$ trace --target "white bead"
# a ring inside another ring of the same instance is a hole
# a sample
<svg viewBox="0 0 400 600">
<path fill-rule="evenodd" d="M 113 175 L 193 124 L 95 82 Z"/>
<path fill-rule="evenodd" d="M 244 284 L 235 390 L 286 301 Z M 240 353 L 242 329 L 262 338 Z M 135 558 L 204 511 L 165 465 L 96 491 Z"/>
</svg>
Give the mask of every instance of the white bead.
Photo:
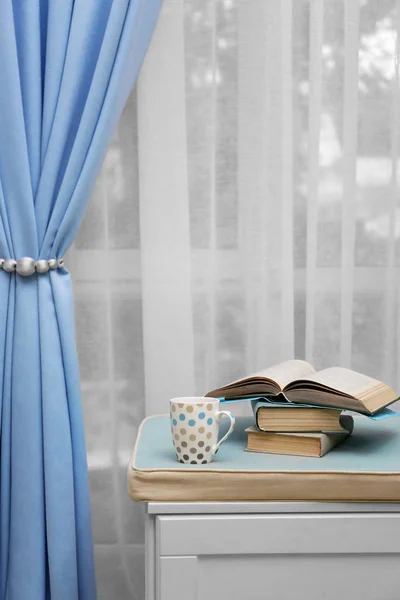
<svg viewBox="0 0 400 600">
<path fill-rule="evenodd" d="M 15 271 L 22 276 L 29 276 L 35 273 L 35 271 L 40 274 L 46 273 L 50 270 L 54 270 L 64 267 L 64 258 L 47 260 L 41 259 L 35 262 L 33 258 L 27 257 L 22 257 L 17 261 L 11 258 L 6 259 L 0 258 L 0 270 L 2 269 L 11 273 Z"/>
<path fill-rule="evenodd" d="M 28 257 L 25 257 L 18 259 L 16 266 L 16 270 L 18 274 L 24 277 L 27 277 L 31 275 L 35 272 L 35 262 L 33 258 Z"/>
<path fill-rule="evenodd" d="M 47 260 L 41 259 L 42 260 L 38 260 L 35 265 L 36 267 L 36 272 L 40 274 L 43 274 L 48 272 L 49 270 L 49 265 Z"/>
<path fill-rule="evenodd" d="M 3 269 L 4 270 L 11 273 L 15 271 L 17 262 L 13 259 L 9 258 L 4 260 Z"/>
</svg>

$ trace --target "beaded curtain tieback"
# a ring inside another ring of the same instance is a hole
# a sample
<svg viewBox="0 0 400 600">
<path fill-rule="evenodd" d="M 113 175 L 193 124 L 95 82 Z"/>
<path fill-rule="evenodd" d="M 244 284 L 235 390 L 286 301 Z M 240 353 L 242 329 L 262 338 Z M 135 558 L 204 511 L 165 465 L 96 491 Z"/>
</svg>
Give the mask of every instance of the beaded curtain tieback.
<svg viewBox="0 0 400 600">
<path fill-rule="evenodd" d="M 4 259 L 0 257 L 0 270 L 3 270 L 9 273 L 15 272 L 22 276 L 27 277 L 35 273 L 42 274 L 46 273 L 50 270 L 54 270 L 64 267 L 64 258 L 56 259 L 48 259 L 50 260 L 41 259 L 36 261 L 32 258 L 28 257 L 24 257 L 17 260 L 10 258 Z"/>
</svg>

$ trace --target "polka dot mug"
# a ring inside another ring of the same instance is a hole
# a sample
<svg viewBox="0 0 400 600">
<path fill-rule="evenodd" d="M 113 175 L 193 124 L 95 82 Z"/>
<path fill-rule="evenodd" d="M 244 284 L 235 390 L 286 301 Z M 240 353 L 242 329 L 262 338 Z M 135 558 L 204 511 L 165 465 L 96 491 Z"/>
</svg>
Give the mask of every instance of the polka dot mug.
<svg viewBox="0 0 400 600">
<path fill-rule="evenodd" d="M 228 411 L 219 411 L 219 399 L 200 397 L 179 397 L 170 400 L 171 432 L 177 458 L 181 463 L 192 464 L 205 464 L 210 463 L 221 445 L 233 431 L 235 427 L 235 419 L 232 413 Z M 223 414 L 230 419 L 230 428 L 220 441 L 218 442 L 219 424 Z"/>
</svg>

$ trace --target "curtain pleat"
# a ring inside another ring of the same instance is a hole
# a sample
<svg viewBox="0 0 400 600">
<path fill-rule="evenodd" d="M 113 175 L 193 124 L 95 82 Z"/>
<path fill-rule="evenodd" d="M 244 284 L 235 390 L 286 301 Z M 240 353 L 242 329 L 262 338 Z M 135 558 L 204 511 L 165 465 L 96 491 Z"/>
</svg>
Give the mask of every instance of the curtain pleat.
<svg viewBox="0 0 400 600">
<path fill-rule="evenodd" d="M 354 286 L 355 233 L 356 221 L 357 174 L 356 170 L 358 138 L 358 88 L 359 32 L 360 5 L 349 0 L 345 0 L 344 22 L 345 42 L 344 50 L 346 58 L 344 66 L 343 113 L 343 186 L 342 221 L 341 244 L 342 248 L 341 277 L 341 316 L 340 357 L 341 365 L 351 365 Z"/>
<path fill-rule="evenodd" d="M 37 254 L 37 240 L 34 209 L 32 201 L 32 190 L 31 173 L 27 142 L 25 121 L 15 33 L 13 7 L 11 2 L 1 2 L 0 7 L 0 23 L 2 23 L 2 34 L 0 38 L 0 54 L 2 58 L 0 72 L 0 121 L 2 153 L 0 164 L 1 191 L 3 195 L 3 203 L 8 207 L 2 212 L 3 226 L 6 230 L 8 226 L 12 232 L 13 244 L 13 249 L 20 256 L 33 256 Z M 5 202 L 5 198 L 18 198 L 18 202 Z M 24 215 L 24 219 L 20 219 L 21 211 Z M 8 131 L 12 123 L 12 132 Z M 2 251 L 3 243 L 0 247 Z"/>
<path fill-rule="evenodd" d="M 308 154 L 307 193 L 307 236 L 306 259 L 306 317 L 305 340 L 305 358 L 311 362 L 314 356 L 316 295 L 316 282 L 318 231 L 318 205 L 319 183 L 320 133 L 322 94 L 323 90 L 322 81 L 322 51 L 324 28 L 324 3 L 317 0 L 312 0 L 310 4 L 310 22 L 309 69 L 308 77 L 309 89 L 308 116 Z"/>
<path fill-rule="evenodd" d="M 35 195 L 40 174 L 41 140 L 42 118 L 43 108 L 42 104 L 43 98 L 42 48 L 43 32 L 41 20 L 42 5 L 38 0 L 31 2 L 23 2 L 13 6 L 16 51 L 18 62 L 18 70 L 20 81 L 20 88 L 27 149 L 29 160 L 31 178 L 32 194 Z"/>
<path fill-rule="evenodd" d="M 74 238 L 86 207 L 79 201 L 83 194 L 86 198 L 95 183 L 96 166 L 104 159 L 110 131 L 114 130 L 130 90 L 138 74 L 143 54 L 143 48 L 146 48 L 155 25 L 161 0 L 152 0 L 149 4 L 143 0 L 139 2 L 130 2 L 126 14 L 123 32 L 119 41 L 118 51 L 113 62 L 109 64 L 110 72 L 106 80 L 100 70 L 97 87 L 90 90 L 82 117 L 82 128 L 88 136 L 90 131 L 92 143 L 84 150 L 78 146 L 77 153 L 82 158 L 79 164 L 80 176 L 75 186 L 71 186 L 68 170 L 59 191 L 59 196 L 67 201 L 67 206 L 60 202 L 55 207 L 47 227 L 41 249 L 42 254 L 54 247 L 60 246 L 60 253 L 64 254 Z M 100 94 L 103 100 L 99 101 L 99 87 L 102 81 L 106 88 L 106 94 Z M 92 119 L 95 110 L 99 111 L 98 118 Z M 74 155 L 68 168 L 73 169 Z M 113 3 L 113 7 L 122 5 Z M 104 57 L 107 63 L 108 54 Z M 138 39 L 134 36 L 138 33 Z"/>
<path fill-rule="evenodd" d="M 396 213 L 397 209 L 399 180 L 398 173 L 399 149 L 400 101 L 400 2 L 396 0 L 396 15 L 395 22 L 396 38 L 394 62 L 394 74 L 392 86 L 391 120 L 392 124 L 390 140 L 391 170 L 390 192 L 388 202 L 389 227 L 388 236 L 388 260 L 386 278 L 385 319 L 384 329 L 385 341 L 385 362 L 384 369 L 385 380 L 395 381 L 395 385 L 400 384 L 396 366 L 393 361 L 393 356 L 396 356 L 396 338 L 398 334 L 396 330 L 396 320 L 400 317 L 396 314 L 398 310 L 398 294 L 396 276 Z"/>
<path fill-rule="evenodd" d="M 281 76 L 282 102 L 282 168 L 281 173 L 282 207 L 282 229 L 281 233 L 282 239 L 281 277 L 282 293 L 281 309 L 282 321 L 282 356 L 294 356 L 294 287 L 293 274 L 294 261 L 293 238 L 293 214 L 294 202 L 293 183 L 294 179 L 293 170 L 293 72 L 292 62 L 293 42 L 293 0 L 282 0 L 280 25 L 282 61 Z"/>
<path fill-rule="evenodd" d="M 155 36 L 143 69 L 138 87 L 139 121 L 139 179 L 141 258 L 143 313 L 143 337 L 145 357 L 145 381 L 148 413 L 158 411 L 162 398 L 195 393 L 195 367 L 194 363 L 190 233 L 186 160 L 187 149 L 186 128 L 183 26 L 184 1 L 178 0 L 163 13 L 160 19 L 164 26 Z M 166 55 L 165 50 L 174 40 L 174 45 Z M 169 118 L 165 120 L 165 110 L 169 113 Z M 159 103 L 160 94 L 163 98 L 163 105 Z"/>
<path fill-rule="evenodd" d="M 41 167 L 46 156 L 50 137 L 54 121 L 64 71 L 64 67 L 68 45 L 68 41 L 74 5 L 74 0 L 51 0 L 48 4 L 46 17 L 48 18 L 43 24 L 45 43 L 44 49 L 43 70 L 43 107 L 42 124 L 41 147 Z M 52 26 L 57 21 L 57 27 Z"/>
</svg>

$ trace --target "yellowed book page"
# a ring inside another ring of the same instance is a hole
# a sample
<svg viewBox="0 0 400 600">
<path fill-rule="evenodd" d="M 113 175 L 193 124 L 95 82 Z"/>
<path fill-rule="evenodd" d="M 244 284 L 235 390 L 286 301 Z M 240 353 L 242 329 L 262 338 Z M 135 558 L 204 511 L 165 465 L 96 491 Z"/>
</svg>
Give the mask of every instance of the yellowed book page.
<svg viewBox="0 0 400 600">
<path fill-rule="evenodd" d="M 314 373 L 304 378 L 305 381 L 309 381 L 321 385 L 326 386 L 332 389 L 337 390 L 347 395 L 361 399 L 366 393 L 382 386 L 381 382 L 368 376 L 359 373 L 342 367 L 331 367 Z"/>
<path fill-rule="evenodd" d="M 288 360 L 241 378 L 208 392 L 206 396 L 216 397 L 217 394 L 221 395 L 228 390 L 232 390 L 231 397 L 234 392 L 242 394 L 251 394 L 254 390 L 253 385 L 257 386 L 257 379 L 264 379 L 272 381 L 274 383 L 272 392 L 281 390 L 290 382 L 296 379 L 307 378 L 316 371 L 308 362 L 300 360 Z"/>
<path fill-rule="evenodd" d="M 307 379 L 315 373 L 315 369 L 307 361 L 295 360 L 289 360 L 267 368 L 252 375 L 249 379 L 257 377 L 264 377 L 276 382 L 280 387 L 282 389 L 293 380 L 307 378 Z"/>
</svg>

